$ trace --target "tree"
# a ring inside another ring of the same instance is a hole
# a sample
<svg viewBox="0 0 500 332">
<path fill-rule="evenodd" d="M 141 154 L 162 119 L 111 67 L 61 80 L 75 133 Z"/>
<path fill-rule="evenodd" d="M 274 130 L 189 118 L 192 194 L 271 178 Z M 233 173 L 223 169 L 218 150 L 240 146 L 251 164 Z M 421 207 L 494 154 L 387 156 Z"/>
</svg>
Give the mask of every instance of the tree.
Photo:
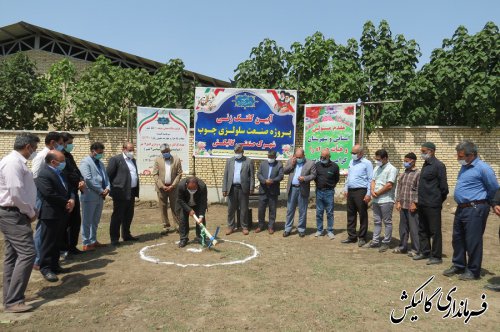
<svg viewBox="0 0 500 332">
<path fill-rule="evenodd" d="M 24 129 L 46 129 L 48 122 L 43 115 L 42 101 L 38 98 L 43 86 L 37 78 L 35 64 L 24 53 L 17 53 L 14 55 L 6 58 L 0 64 L 0 114 L 2 114 L 2 122 L 1 127 L 5 129 L 17 130 Z"/>
<path fill-rule="evenodd" d="M 155 73 L 151 80 L 152 87 L 151 88 L 151 105 L 155 107 L 171 108 L 184 107 L 187 101 L 185 96 L 183 75 L 184 73 L 184 65 L 181 59 L 171 59 L 168 63 L 160 67 Z"/>
</svg>

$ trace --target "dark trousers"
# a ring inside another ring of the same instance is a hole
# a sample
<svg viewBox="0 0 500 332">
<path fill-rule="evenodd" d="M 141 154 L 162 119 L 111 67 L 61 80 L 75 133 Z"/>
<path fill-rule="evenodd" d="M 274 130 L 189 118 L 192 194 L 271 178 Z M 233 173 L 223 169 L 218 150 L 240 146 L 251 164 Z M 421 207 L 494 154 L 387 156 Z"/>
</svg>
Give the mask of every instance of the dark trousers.
<svg viewBox="0 0 500 332">
<path fill-rule="evenodd" d="M 476 278 L 480 276 L 483 252 L 483 237 L 489 212 L 490 206 L 486 204 L 481 204 L 473 208 L 457 208 L 454 220 L 452 243 L 454 251 L 452 261 L 455 266 L 463 269 L 466 268 L 472 272 Z"/>
<path fill-rule="evenodd" d="M 399 233 L 401 242 L 399 248 L 403 250 L 409 250 L 408 245 L 408 241 L 411 237 L 411 250 L 417 253 L 420 253 L 420 244 L 418 235 L 419 229 L 419 221 L 417 212 L 412 212 L 408 209 L 404 209 L 402 208 L 400 212 L 400 216 Z"/>
<path fill-rule="evenodd" d="M 130 228 L 133 218 L 134 214 L 135 198 L 133 197 L 129 200 L 123 200 L 113 199 L 113 210 L 111 218 L 110 227 L 110 240 L 113 242 L 119 240 L 120 236 L 120 227 L 121 229 L 121 235 L 124 240 L 131 236 Z"/>
<path fill-rule="evenodd" d="M 60 239 L 64 230 L 62 226 L 66 220 L 54 219 L 39 219 L 40 227 L 39 229 L 40 233 L 40 237 L 41 241 L 39 251 L 40 249 L 40 272 L 43 274 L 53 271 L 59 266 L 59 259 L 60 255 L 58 243 L 58 239 Z"/>
<path fill-rule="evenodd" d="M 246 229 L 248 228 L 248 219 L 249 193 L 243 193 L 241 186 L 237 185 L 233 185 L 228 195 L 228 213 L 227 226 L 231 228 L 236 228 L 235 218 L 235 214 L 239 211 L 241 226 Z"/>
<path fill-rule="evenodd" d="M 260 194 L 259 198 L 258 217 L 258 227 L 263 230 L 265 226 L 265 216 L 267 208 L 269 208 L 269 220 L 268 227 L 269 229 L 273 228 L 276 220 L 276 212 L 278 199 L 278 195 Z"/>
<path fill-rule="evenodd" d="M 367 213 L 368 205 L 363 200 L 366 195 L 367 191 L 365 188 L 359 188 L 355 189 L 348 189 L 347 208 L 347 230 L 349 239 L 353 240 L 362 239 L 366 239 L 367 232 L 368 228 L 368 211 Z M 357 214 L 359 214 L 360 223 L 360 227 L 358 232 L 356 232 L 357 222 Z"/>
<path fill-rule="evenodd" d="M 441 213 L 442 207 L 435 207 L 421 206 L 419 205 L 417 210 L 419 219 L 419 232 L 420 250 L 423 255 L 429 255 L 432 257 L 440 259 L 442 258 L 442 248 Z"/>
<path fill-rule="evenodd" d="M 179 216 L 179 228 L 180 240 L 188 240 L 189 231 L 190 227 L 189 226 L 189 221 L 190 217 L 188 213 L 182 212 L 181 212 Z M 201 235 L 201 230 L 200 226 L 196 223 L 196 236 L 199 238 Z M 206 226 L 206 222 L 204 217 L 202 224 Z"/>
<path fill-rule="evenodd" d="M 73 210 L 69 216 L 68 222 L 68 226 L 65 233 L 67 241 L 67 246 L 68 250 L 76 249 L 78 242 L 80 233 L 82 218 L 81 220 L 80 205 L 80 201 L 77 193 L 75 196 L 75 206 Z"/>
<path fill-rule="evenodd" d="M 30 221 L 28 217 L 18 211 L 0 209 L 0 230 L 3 234 L 4 240 L 4 249 L 3 287 L 3 305 L 6 307 L 24 302 L 25 298 L 24 294 L 28 284 L 36 255 L 34 246 L 33 233 Z"/>
</svg>

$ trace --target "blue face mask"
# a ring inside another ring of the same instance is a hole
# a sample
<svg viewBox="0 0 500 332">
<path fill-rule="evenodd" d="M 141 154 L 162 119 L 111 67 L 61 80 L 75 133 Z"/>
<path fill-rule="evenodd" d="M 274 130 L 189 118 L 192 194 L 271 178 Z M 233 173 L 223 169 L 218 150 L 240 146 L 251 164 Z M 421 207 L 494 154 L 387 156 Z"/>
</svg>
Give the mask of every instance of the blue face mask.
<svg viewBox="0 0 500 332">
<path fill-rule="evenodd" d="M 55 148 L 57 151 L 62 151 L 64 149 L 64 145 L 60 145 L 56 143 Z"/>
<path fill-rule="evenodd" d="M 304 162 L 304 158 L 297 158 L 296 161 L 298 164 L 303 164 Z"/>
<path fill-rule="evenodd" d="M 74 148 L 74 145 L 72 144 L 67 144 L 65 148 L 64 148 L 66 152 L 70 153 Z"/>
<path fill-rule="evenodd" d="M 169 159 L 171 156 L 171 154 L 169 153 L 164 153 L 162 154 L 165 159 Z"/>
<path fill-rule="evenodd" d="M 96 154 L 94 157 L 95 159 L 100 160 L 103 156 L 103 155 L 101 152 L 100 154 Z"/>
<path fill-rule="evenodd" d="M 411 166 L 411 162 L 404 162 L 404 164 L 403 164 L 405 168 L 410 168 Z"/>
<path fill-rule="evenodd" d="M 60 162 L 59 165 L 58 164 L 56 168 L 60 171 L 63 171 L 66 165 L 66 162 Z"/>
</svg>

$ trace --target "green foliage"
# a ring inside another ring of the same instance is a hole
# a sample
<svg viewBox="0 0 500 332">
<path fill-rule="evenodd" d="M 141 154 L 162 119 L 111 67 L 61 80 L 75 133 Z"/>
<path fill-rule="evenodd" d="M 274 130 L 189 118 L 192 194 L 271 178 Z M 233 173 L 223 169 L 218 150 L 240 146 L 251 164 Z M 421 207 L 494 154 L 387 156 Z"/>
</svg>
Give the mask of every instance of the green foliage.
<svg viewBox="0 0 500 332">
<path fill-rule="evenodd" d="M 38 97 L 43 88 L 43 84 L 38 79 L 35 72 L 37 66 L 24 54 L 18 53 L 3 60 L 0 64 L 0 113 L 2 116 L 1 128 L 8 129 L 44 129 L 49 121 L 42 115 L 43 111 L 42 105 L 43 101 Z"/>
</svg>

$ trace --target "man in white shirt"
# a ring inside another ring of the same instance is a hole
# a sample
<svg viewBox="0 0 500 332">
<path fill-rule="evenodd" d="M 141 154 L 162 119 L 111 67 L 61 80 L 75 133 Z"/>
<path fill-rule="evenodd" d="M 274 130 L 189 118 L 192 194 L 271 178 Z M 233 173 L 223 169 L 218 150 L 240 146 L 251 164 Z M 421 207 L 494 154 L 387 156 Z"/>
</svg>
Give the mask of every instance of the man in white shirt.
<svg viewBox="0 0 500 332">
<path fill-rule="evenodd" d="M 162 219 L 163 227 L 162 235 L 167 235 L 171 228 L 171 226 L 168 215 L 168 207 L 170 206 L 171 213 L 175 224 L 174 231 L 179 230 L 179 218 L 176 207 L 177 193 L 177 186 L 182 176 L 182 166 L 181 161 L 178 157 L 171 154 L 171 150 L 169 145 L 165 143 L 160 146 L 161 156 L 157 157 L 154 164 L 153 175 L 155 183 L 155 187 L 158 197 L 159 207 Z"/>
<path fill-rule="evenodd" d="M 137 171 L 136 161 L 134 157 L 134 145 L 128 142 L 123 145 L 122 153 L 111 158 L 110 159 L 106 170 L 109 177 L 111 188 L 110 195 L 113 199 L 113 211 L 110 224 L 110 237 L 112 245 L 119 245 L 120 231 L 121 226 L 121 236 L 124 241 L 136 241 L 140 239 L 131 235 L 130 226 L 134 215 L 135 197 L 139 197 L 139 179 Z"/>
<path fill-rule="evenodd" d="M 21 133 L 15 138 L 14 150 L 0 161 L 0 230 L 3 234 L 5 245 L 5 256 L 3 272 L 3 304 L 6 312 L 15 313 L 29 311 L 32 307 L 24 303 L 25 299 L 24 294 L 29 281 L 35 257 L 35 250 L 31 223 L 37 219 L 37 213 L 35 209 L 36 197 L 36 188 L 31 171 L 26 167 L 27 160 L 33 158 L 39 142 L 39 137 L 29 133 Z"/>
</svg>

